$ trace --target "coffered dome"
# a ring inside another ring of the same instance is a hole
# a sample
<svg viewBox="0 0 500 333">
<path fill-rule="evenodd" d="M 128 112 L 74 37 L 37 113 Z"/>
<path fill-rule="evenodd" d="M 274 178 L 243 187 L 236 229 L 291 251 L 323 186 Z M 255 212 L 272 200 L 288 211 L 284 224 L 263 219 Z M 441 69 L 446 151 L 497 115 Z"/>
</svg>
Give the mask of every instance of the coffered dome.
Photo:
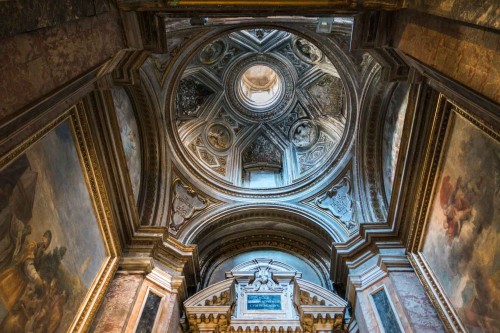
<svg viewBox="0 0 500 333">
<path fill-rule="evenodd" d="M 175 119 L 175 130 L 180 148 L 197 171 L 220 184 L 245 189 L 269 189 L 286 187 L 307 182 L 311 175 L 323 171 L 325 166 L 332 165 L 333 160 L 338 154 L 341 142 L 345 142 L 344 131 L 350 112 L 347 107 L 344 85 L 336 68 L 317 46 L 310 41 L 286 31 L 266 29 L 252 29 L 228 33 L 201 46 L 189 61 L 174 92 L 175 106 L 171 112 L 171 119 Z"/>
</svg>

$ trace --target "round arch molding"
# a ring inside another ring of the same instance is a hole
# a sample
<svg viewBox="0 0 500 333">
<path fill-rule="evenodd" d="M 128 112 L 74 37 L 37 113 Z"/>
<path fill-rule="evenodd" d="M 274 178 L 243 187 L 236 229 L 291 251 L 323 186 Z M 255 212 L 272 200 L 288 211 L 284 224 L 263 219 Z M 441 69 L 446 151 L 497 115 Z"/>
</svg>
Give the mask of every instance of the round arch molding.
<svg viewBox="0 0 500 333">
<path fill-rule="evenodd" d="M 212 279 L 212 273 L 224 266 L 224 262 L 245 253 L 264 250 L 279 253 L 285 253 L 296 258 L 310 268 L 317 277 L 315 281 L 331 291 L 333 287 L 330 280 L 330 257 L 333 243 L 341 239 L 334 229 L 311 215 L 306 214 L 296 207 L 278 206 L 267 206 L 256 204 L 250 205 L 221 206 L 216 210 L 220 213 L 207 216 L 201 216 L 196 220 L 191 222 L 178 236 L 178 240 L 185 244 L 192 244 L 198 247 L 202 285 L 206 287 Z"/>
</svg>

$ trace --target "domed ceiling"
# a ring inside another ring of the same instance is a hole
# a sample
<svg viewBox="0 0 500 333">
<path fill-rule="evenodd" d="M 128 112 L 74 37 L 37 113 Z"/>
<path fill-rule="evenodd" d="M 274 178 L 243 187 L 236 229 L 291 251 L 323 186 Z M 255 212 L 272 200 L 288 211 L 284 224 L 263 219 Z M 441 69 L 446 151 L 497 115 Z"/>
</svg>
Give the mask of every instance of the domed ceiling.
<svg viewBox="0 0 500 333">
<path fill-rule="evenodd" d="M 179 141 L 197 170 L 223 183 L 242 188 L 259 189 L 272 189 L 299 183 L 332 163 L 339 150 L 348 117 L 343 84 L 335 67 L 319 48 L 307 40 L 286 31 L 266 29 L 254 29 L 232 32 L 206 44 L 190 59 L 177 88 L 173 116 Z"/>
</svg>

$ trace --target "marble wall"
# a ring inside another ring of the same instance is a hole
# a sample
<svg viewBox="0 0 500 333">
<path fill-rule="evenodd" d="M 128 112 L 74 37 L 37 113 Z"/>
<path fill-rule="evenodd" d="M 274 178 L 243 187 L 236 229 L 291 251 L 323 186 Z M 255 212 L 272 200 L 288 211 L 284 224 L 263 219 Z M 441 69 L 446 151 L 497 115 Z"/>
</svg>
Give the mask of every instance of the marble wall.
<svg viewBox="0 0 500 333">
<path fill-rule="evenodd" d="M 127 323 L 131 311 L 137 297 L 138 290 L 143 281 L 143 275 L 129 275 L 117 274 L 111 283 L 98 312 L 91 327 L 90 331 L 96 333 L 117 333 L 122 332 Z"/>
<path fill-rule="evenodd" d="M 430 333 L 437 332 L 444 332 L 443 326 L 433 306 L 414 272 L 392 272 L 390 277 L 397 292 L 410 322 L 416 333 L 417 332 L 426 332 Z"/>
<path fill-rule="evenodd" d="M 445 331 L 435 309 L 426 294 L 416 275 L 413 271 L 399 271 L 394 272 L 389 272 L 388 275 L 368 286 L 357 288 L 354 310 L 360 333 L 367 332 L 373 333 L 378 332 L 395 333 L 404 332 L 413 332 L 440 333 Z M 395 316 L 390 316 L 390 311 L 393 311 Z M 385 291 L 385 295 L 381 294 Z"/>
</svg>

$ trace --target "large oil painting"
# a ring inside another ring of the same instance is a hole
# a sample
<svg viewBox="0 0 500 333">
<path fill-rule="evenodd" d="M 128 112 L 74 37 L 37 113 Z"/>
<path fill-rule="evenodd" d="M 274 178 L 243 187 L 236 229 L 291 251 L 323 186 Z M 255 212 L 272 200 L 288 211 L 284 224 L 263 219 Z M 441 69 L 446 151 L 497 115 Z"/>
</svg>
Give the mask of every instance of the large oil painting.
<svg viewBox="0 0 500 333">
<path fill-rule="evenodd" d="M 120 135 L 131 182 L 133 195 L 137 203 L 139 195 L 141 175 L 141 150 L 139 138 L 139 133 L 136 119 L 131 101 L 125 89 L 120 87 L 116 87 L 112 89 L 112 94 L 120 129 Z"/>
<path fill-rule="evenodd" d="M 465 328 L 470 332 L 500 332 L 500 233 L 500 145 L 496 134 L 483 131 L 465 117 L 463 112 L 452 111 L 438 171 L 435 179 L 434 188 L 422 250 L 425 259 Z"/>
<path fill-rule="evenodd" d="M 20 155 L 0 170 L 0 333 L 20 332 L 51 333 L 68 331 L 102 268 L 107 256 L 106 249 L 96 216 L 72 130 L 70 120 L 66 119 Z"/>
</svg>

